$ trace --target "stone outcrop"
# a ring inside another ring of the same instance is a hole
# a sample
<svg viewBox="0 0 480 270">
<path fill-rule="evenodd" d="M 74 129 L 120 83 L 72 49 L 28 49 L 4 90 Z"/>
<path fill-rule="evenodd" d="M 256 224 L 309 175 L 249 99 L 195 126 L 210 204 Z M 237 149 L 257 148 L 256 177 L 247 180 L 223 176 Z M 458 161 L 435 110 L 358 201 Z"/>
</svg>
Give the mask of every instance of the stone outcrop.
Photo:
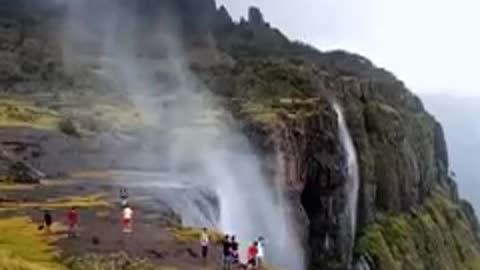
<svg viewBox="0 0 480 270">
<path fill-rule="evenodd" d="M 46 176 L 45 174 L 27 162 L 28 161 L 18 159 L 15 155 L 5 150 L 0 150 L 0 169 L 1 181 L 5 181 L 11 183 L 37 183 Z"/>
<path fill-rule="evenodd" d="M 266 21 L 265 23 L 263 15 L 262 13 L 258 7 L 250 7 L 248 13 L 248 23 L 255 27 L 261 28 L 266 26 Z"/>
</svg>

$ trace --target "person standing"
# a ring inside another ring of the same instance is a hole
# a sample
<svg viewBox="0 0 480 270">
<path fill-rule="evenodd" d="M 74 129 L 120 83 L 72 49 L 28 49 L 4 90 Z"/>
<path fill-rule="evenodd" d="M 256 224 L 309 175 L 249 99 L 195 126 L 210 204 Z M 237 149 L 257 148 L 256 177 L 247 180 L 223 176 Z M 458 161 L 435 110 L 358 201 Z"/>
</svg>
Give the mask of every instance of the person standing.
<svg viewBox="0 0 480 270">
<path fill-rule="evenodd" d="M 232 235 L 230 243 L 231 243 L 231 249 L 230 247 L 231 253 L 231 264 L 238 264 L 239 262 L 239 244 L 236 239 L 236 236 L 234 235 Z"/>
<path fill-rule="evenodd" d="M 120 194 L 121 204 L 122 208 L 123 208 L 127 207 L 128 203 L 128 194 L 127 189 L 123 188 L 120 189 Z"/>
<path fill-rule="evenodd" d="M 133 231 L 133 211 L 131 207 L 127 204 L 126 204 L 122 212 L 122 220 L 123 232 L 126 233 L 132 233 Z"/>
<path fill-rule="evenodd" d="M 257 265 L 261 268 L 264 262 L 265 251 L 264 248 L 265 248 L 264 244 L 264 239 L 261 235 L 258 239 L 257 254 Z"/>
<path fill-rule="evenodd" d="M 203 229 L 200 236 L 201 251 L 202 257 L 204 260 L 205 261 L 207 260 L 209 243 L 209 236 L 207 230 L 207 228 L 203 228 Z"/>
<path fill-rule="evenodd" d="M 257 249 L 258 244 L 256 241 L 250 245 L 247 250 L 247 268 L 250 269 L 255 269 L 256 267 L 257 254 L 258 250 Z"/>
<path fill-rule="evenodd" d="M 53 222 L 53 219 L 51 213 L 47 210 L 45 210 L 44 213 L 44 222 L 47 234 L 50 234 L 51 232 L 51 226 Z"/>
<path fill-rule="evenodd" d="M 232 258 L 231 249 L 231 244 L 230 240 L 229 235 L 225 235 L 224 239 L 222 240 L 223 254 L 223 269 L 227 270 L 230 269 L 231 263 L 231 256 Z"/>
<path fill-rule="evenodd" d="M 78 214 L 74 206 L 69 211 L 67 215 L 67 216 L 69 227 L 68 237 L 70 238 L 72 237 L 76 237 L 76 231 L 78 223 Z"/>
</svg>

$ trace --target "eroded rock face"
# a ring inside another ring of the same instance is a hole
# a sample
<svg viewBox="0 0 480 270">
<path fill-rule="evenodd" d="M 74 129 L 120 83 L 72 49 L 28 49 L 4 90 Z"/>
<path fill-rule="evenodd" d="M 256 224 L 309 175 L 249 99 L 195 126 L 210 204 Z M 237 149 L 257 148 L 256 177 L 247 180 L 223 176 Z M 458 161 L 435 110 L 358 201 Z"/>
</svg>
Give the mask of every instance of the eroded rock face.
<svg viewBox="0 0 480 270">
<path fill-rule="evenodd" d="M 387 213 L 405 213 L 412 209 L 421 207 L 435 189 L 440 187 L 450 194 L 457 193 L 448 178 L 448 163 L 444 140 L 440 126 L 423 108 L 416 97 L 398 83 L 370 80 L 354 77 L 341 77 L 307 68 L 303 65 L 271 61 L 248 62 L 249 73 L 238 63 L 235 71 L 240 72 L 246 81 L 255 80 L 258 86 L 267 81 L 271 85 L 284 85 L 282 92 L 263 88 L 269 96 L 286 95 L 305 95 L 302 101 L 312 92 L 301 92 L 311 88 L 321 96 L 335 96 L 344 106 L 350 132 L 357 149 L 361 178 L 358 211 L 358 237 L 362 235 L 367 226 L 382 218 Z M 280 152 L 283 179 L 281 183 L 301 194 L 301 202 L 308 217 L 309 235 L 308 240 L 310 264 L 311 269 L 344 269 L 348 267 L 349 242 L 353 239 L 348 233 L 347 220 L 344 211 L 346 200 L 344 189 L 346 178 L 343 151 L 338 139 L 336 119 L 328 100 L 316 101 L 315 109 L 292 98 L 282 104 L 267 106 L 266 112 L 248 116 L 253 122 L 247 133 L 251 139 L 266 155 L 267 162 L 279 162 L 274 158 Z M 244 89 L 238 81 L 236 90 L 259 99 L 258 90 Z M 273 181 L 279 178 L 277 174 L 271 173 Z M 368 251 L 363 258 L 370 258 Z M 304 110 L 310 112 L 303 115 Z M 312 77 L 304 76 L 309 73 Z"/>
<path fill-rule="evenodd" d="M 256 144 L 256 149 L 262 149 L 267 173 L 274 184 L 281 185 L 292 194 L 297 194 L 289 197 L 292 205 L 301 205 L 305 215 L 294 215 L 298 227 L 303 229 L 303 238 L 305 246 L 308 246 L 311 268 L 316 269 L 328 265 L 333 269 L 341 269 L 351 253 L 350 249 L 353 239 L 350 233 L 348 218 L 345 210 L 347 206 L 347 195 L 344 187 L 347 180 L 347 169 L 345 165 L 345 155 L 338 134 L 337 116 L 333 109 L 325 98 L 314 102 L 316 110 L 312 115 L 297 119 L 292 119 L 280 117 L 277 122 L 266 124 L 250 122 L 247 134 L 252 142 Z"/>
</svg>

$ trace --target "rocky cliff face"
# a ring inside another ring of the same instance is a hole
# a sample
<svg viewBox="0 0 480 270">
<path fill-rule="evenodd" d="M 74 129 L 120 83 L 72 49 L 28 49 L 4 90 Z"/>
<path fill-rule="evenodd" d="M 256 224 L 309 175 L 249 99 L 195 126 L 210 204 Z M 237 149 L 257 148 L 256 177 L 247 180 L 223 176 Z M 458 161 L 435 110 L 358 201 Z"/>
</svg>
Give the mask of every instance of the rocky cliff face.
<svg viewBox="0 0 480 270">
<path fill-rule="evenodd" d="M 309 269 L 348 269 L 351 263 L 359 269 L 398 270 L 425 269 L 455 270 L 480 268 L 480 245 L 476 217 L 468 203 L 459 199 L 454 182 L 448 178 L 448 157 L 442 128 L 423 107 L 421 101 L 390 73 L 376 67 L 364 57 L 340 51 L 323 53 L 303 44 L 290 42 L 283 34 L 270 26 L 258 9 L 250 9 L 248 19 L 235 24 L 224 6 L 217 9 L 214 0 L 150 1 L 112 1 L 117 8 L 133 10 L 147 22 L 135 38 L 141 40 L 142 50 L 137 56 L 156 60 L 165 56 L 157 41 L 153 26 L 165 19 L 165 13 L 176 22 L 191 69 L 230 111 L 262 159 L 264 171 L 274 184 L 280 184 L 289 195 L 308 254 Z M 42 134 L 34 144 L 41 154 L 34 157 L 24 156 L 25 160 L 45 171 L 122 167 L 127 165 L 114 159 L 124 151 L 129 152 L 142 147 L 153 148 L 147 142 L 156 136 L 132 132 L 136 127 L 113 126 L 114 121 L 105 110 L 85 118 L 74 105 L 66 106 L 67 97 L 73 96 L 76 102 L 87 100 L 92 105 L 89 95 L 96 97 L 95 102 L 105 96 L 122 100 L 124 95 L 110 96 L 111 82 L 103 77 L 94 59 L 99 49 L 98 39 L 102 32 L 96 32 L 95 21 L 85 25 L 81 36 L 90 38 L 72 42 L 70 54 L 83 57 L 84 63 L 73 68 L 61 57 L 64 46 L 59 22 L 68 17 L 68 6 L 62 1 L 10 1 L 0 6 L 0 90 L 6 95 L 27 97 L 36 101 L 34 105 L 54 111 L 54 119 L 75 111 L 73 128 L 80 131 L 61 135 L 62 128 L 33 133 Z M 338 135 L 338 116 L 330 104 L 336 99 L 344 108 L 348 126 L 357 150 L 361 181 L 357 214 L 358 228 L 356 235 L 351 235 L 346 208 L 348 194 L 345 187 L 349 180 L 345 164 L 346 156 Z M 50 167 L 52 157 L 60 158 L 67 164 Z M 160 71 L 155 79 L 161 82 L 168 80 Z M 140 163 L 133 166 L 150 168 L 156 165 Z M 52 140 L 40 138 L 55 138 L 62 143 L 47 144 Z M 109 12 L 108 8 L 97 7 L 96 12 Z M 87 5 L 97 5 L 92 1 L 84 0 Z M 162 145 L 155 145 L 155 150 L 162 151 Z M 34 10 L 31 5 L 40 5 Z"/>
<path fill-rule="evenodd" d="M 260 107 L 247 104 L 240 106 L 247 112 L 242 115 L 252 125 L 258 127 L 250 136 L 254 142 L 267 142 L 257 147 L 272 155 L 280 155 L 285 184 L 299 193 L 299 198 L 308 217 L 310 257 L 312 269 L 346 269 L 349 256 L 349 243 L 354 240 L 348 233 L 348 222 L 345 212 L 346 197 L 345 188 L 347 178 L 345 165 L 345 155 L 339 142 L 337 116 L 333 111 L 327 97 L 339 99 L 345 108 L 349 127 L 357 149 L 360 167 L 361 183 L 358 219 L 360 230 L 356 236 L 363 244 L 373 225 L 390 219 L 390 215 L 400 215 L 399 219 L 407 219 L 410 212 L 422 211 L 426 201 L 441 198 L 462 213 L 462 203 L 458 201 L 454 185 L 448 178 L 448 159 L 441 127 L 423 108 L 419 100 L 397 81 L 381 81 L 374 78 L 366 79 L 350 76 L 337 76 L 316 69 L 315 63 L 311 67 L 306 63 L 258 60 L 245 64 L 250 70 L 235 71 L 245 76 L 246 81 L 256 81 L 258 85 L 276 85 L 278 89 L 271 89 L 263 101 L 261 94 L 270 89 L 257 90 L 237 89 L 243 93 L 250 91 L 250 100 L 256 100 Z M 368 256 L 371 268 L 390 269 L 391 265 L 382 265 L 379 261 L 384 256 L 373 253 L 368 249 L 377 247 L 359 244 L 356 255 Z M 473 246 L 477 246 L 475 226 L 465 218 L 465 224 L 472 236 L 470 240 Z M 410 267 L 403 262 L 404 258 L 400 252 L 394 260 L 400 269 L 424 269 Z M 386 243 L 395 249 L 400 239 L 389 239 Z M 453 249 L 445 253 L 451 252 L 452 258 L 458 255 L 457 250 Z M 277 96 L 278 102 L 272 104 L 269 98 Z M 248 105 L 258 109 L 249 112 Z M 437 247 L 430 247 L 434 253 Z M 453 214 L 455 210 L 444 214 Z M 426 263 L 426 269 L 432 264 Z"/>
</svg>

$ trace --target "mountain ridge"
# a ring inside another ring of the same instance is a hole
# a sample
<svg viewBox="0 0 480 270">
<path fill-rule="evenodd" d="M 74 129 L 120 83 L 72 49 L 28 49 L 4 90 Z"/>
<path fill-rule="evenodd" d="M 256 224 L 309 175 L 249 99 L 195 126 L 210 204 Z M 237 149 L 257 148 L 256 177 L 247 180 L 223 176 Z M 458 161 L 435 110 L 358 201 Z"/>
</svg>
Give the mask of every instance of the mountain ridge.
<svg viewBox="0 0 480 270">
<path fill-rule="evenodd" d="M 16 154 L 51 175 L 78 169 L 106 169 L 114 167 L 148 168 L 158 166 L 144 161 L 156 153 L 135 153 L 139 146 L 162 150 L 168 147 L 152 139 L 157 133 L 147 133 L 143 123 L 138 127 L 130 125 L 143 115 L 128 99 L 128 79 L 121 76 L 108 77 L 113 56 L 122 56 L 123 51 L 104 51 L 103 33 L 118 32 L 111 46 L 133 47 L 131 58 L 141 62 L 170 61 L 172 46 L 162 38 L 170 31 L 179 36 L 179 58 L 186 58 L 188 69 L 222 102 L 261 157 L 261 165 L 272 180 L 280 172 L 284 179 L 307 252 L 309 269 L 344 270 L 350 266 L 350 244 L 356 241 L 355 258 L 371 269 L 386 270 L 405 270 L 430 269 L 447 270 L 475 269 L 480 250 L 474 213 L 467 203 L 459 200 L 454 181 L 449 176 L 449 160 L 442 127 L 425 109 L 420 99 L 391 73 L 376 66 L 364 57 L 342 51 L 323 53 L 306 44 L 291 41 L 266 21 L 258 8 L 250 8 L 248 19 L 234 23 L 225 7 L 218 7 L 213 0 L 149 1 L 104 1 L 104 5 L 92 10 L 93 1 L 86 0 L 73 9 L 64 1 L 24 1 L 0 3 L 1 33 L 0 86 L 5 97 L 19 96 L 33 101 L 35 107 L 48 108 L 58 123 L 58 129 L 45 131 L 24 129 L 24 137 L 17 135 L 16 143 L 27 148 Z M 358 153 L 361 180 L 358 215 L 359 227 L 357 235 L 349 235 L 347 218 L 344 213 L 347 195 L 344 188 L 349 176 L 344 166 L 345 154 L 337 133 L 337 116 L 329 102 L 333 97 L 344 107 L 346 120 Z M 142 73 L 155 85 L 166 85 L 162 91 L 179 84 L 179 79 L 154 64 Z M 29 157 L 30 146 L 24 141 L 30 138 L 51 138 L 34 144 L 43 153 L 37 158 Z M 66 14 L 77 16 L 74 25 L 65 32 L 60 23 L 70 18 Z M 137 163 L 119 159 L 122 153 L 142 156 Z M 101 23 L 110 16 L 121 22 L 112 29 Z M 422 256 L 429 252 L 434 256 L 443 256 L 444 262 L 439 264 Z M 464 242 L 465 248 L 453 246 L 442 247 L 441 241 Z M 113 116 L 128 112 L 129 123 L 121 123 Z M 8 141 L 20 131 L 6 128 Z M 99 112 L 92 114 L 84 108 L 99 105 Z M 63 160 L 55 167 L 47 164 L 58 157 Z M 113 114 L 103 110 L 107 104 L 116 109 Z M 133 29 L 128 37 L 122 35 L 122 29 Z M 459 221 L 452 219 L 455 212 L 460 216 Z M 65 34 L 70 34 L 73 39 L 65 41 Z M 439 234 L 448 228 L 451 233 Z M 192 88 L 203 88 L 195 83 Z"/>
</svg>

